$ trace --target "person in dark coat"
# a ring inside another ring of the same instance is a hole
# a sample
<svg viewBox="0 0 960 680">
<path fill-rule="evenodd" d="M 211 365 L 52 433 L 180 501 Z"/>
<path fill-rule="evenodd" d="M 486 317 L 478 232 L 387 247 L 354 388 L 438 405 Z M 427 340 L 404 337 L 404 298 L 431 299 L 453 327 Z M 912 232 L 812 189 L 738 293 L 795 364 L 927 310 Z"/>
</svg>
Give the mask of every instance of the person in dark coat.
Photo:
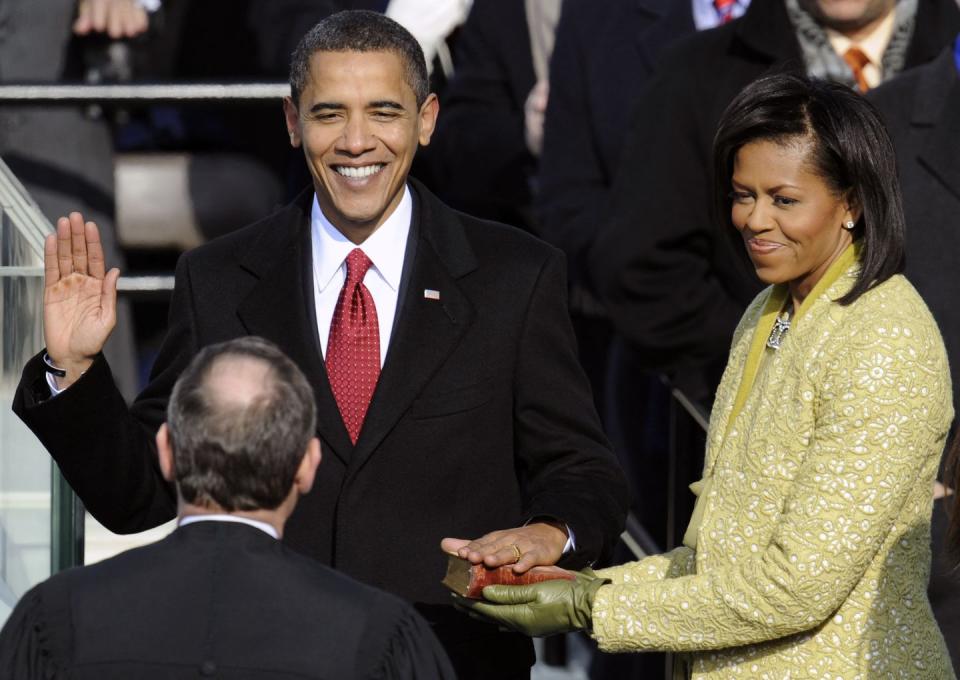
<svg viewBox="0 0 960 680">
<path fill-rule="evenodd" d="M 436 134 L 425 158 L 426 180 L 440 198 L 453 207 L 473 215 L 534 231 L 531 180 L 537 168 L 536 156 L 527 145 L 525 134 L 525 104 L 538 79 L 534 67 L 528 21 L 524 1 L 476 0 L 457 38 L 455 53 L 455 71 L 444 92 Z"/>
<path fill-rule="evenodd" d="M 381 678 L 454 680 L 453 668 L 424 620 L 403 600 L 361 584 L 290 549 L 277 540 L 300 497 L 311 489 L 322 453 L 315 434 L 316 410 L 307 378 L 273 343 L 249 336 L 204 348 L 178 378 L 168 405 L 168 421 L 157 431 L 158 466 L 164 478 L 177 486 L 179 527 L 167 538 L 93 565 L 61 572 L 26 593 L 0 633 L 0 676 L 16 680 L 85 679 L 183 679 L 209 676 L 257 679 L 302 678 L 355 680 Z"/>
<path fill-rule="evenodd" d="M 819 11 L 821 0 L 755 0 L 742 18 L 721 27 L 685 38 L 665 53 L 656 76 L 640 95 L 642 103 L 632 121 L 610 202 L 610 214 L 589 256 L 590 273 L 615 326 L 640 352 L 649 369 L 670 372 L 679 386 L 695 398 L 709 403 L 730 343 L 734 326 L 760 285 L 743 261 L 742 249 L 732 249 L 727 235 L 711 217 L 709 152 L 718 120 L 729 102 L 747 83 L 772 70 L 795 70 L 852 82 L 852 71 L 829 46 L 823 21 L 833 21 Z M 960 28 L 960 13 L 954 0 L 925 0 L 918 2 L 881 3 L 894 14 L 881 77 L 887 80 L 903 70 L 932 61 Z M 858 6 L 865 20 L 878 3 L 863 1 Z M 836 31 L 849 31 L 858 23 L 836 20 Z"/>
<path fill-rule="evenodd" d="M 318 431 L 326 456 L 313 491 L 305 496 L 287 524 L 284 541 L 307 555 L 413 602 L 433 626 L 461 678 L 527 678 L 534 656 L 530 641 L 456 613 L 442 584 L 448 551 L 490 566 L 513 564 L 516 571 L 554 562 L 583 566 L 610 553 L 623 527 L 627 503 L 625 483 L 600 427 L 578 359 L 566 307 L 563 254 L 518 230 L 455 213 L 407 175 L 418 145 L 429 143 L 438 113 L 436 97 L 428 93 L 423 53 L 411 35 L 390 19 L 372 12 L 340 12 L 317 25 L 302 41 L 292 62 L 292 96 L 283 103 L 290 143 L 303 151 L 314 185 L 277 213 L 184 255 L 178 265 L 166 339 L 154 366 L 151 382 L 129 411 L 118 397 L 99 347 L 109 332 L 116 269 L 106 273 L 94 226 L 75 213 L 58 224 L 59 238 L 47 242 L 46 348 L 25 367 L 13 408 L 47 447 L 89 511 L 112 531 L 129 532 L 155 526 L 174 515 L 176 499 L 154 465 L 153 431 L 159 426 L 173 383 L 200 347 L 253 333 L 275 341 L 307 373 L 318 405 Z M 83 314 L 71 315 L 80 298 L 89 300 Z"/>
<path fill-rule="evenodd" d="M 868 95 L 883 115 L 896 149 L 906 222 L 907 276 L 921 294 L 938 322 L 950 360 L 955 412 L 960 410 L 960 306 L 955 292 L 960 288 L 955 260 L 960 249 L 960 43 L 959 39 L 931 63 L 913 70 L 872 91 Z M 944 484 L 939 484 L 932 518 L 933 560 L 929 593 L 931 604 L 951 653 L 954 667 L 960 669 L 960 577 L 948 556 L 944 538 L 949 519 L 947 509 L 950 502 Z"/>
<path fill-rule="evenodd" d="M 654 72 L 661 51 L 673 41 L 695 31 L 691 1 L 645 0 L 612 0 L 601 5 L 589 0 L 565 0 L 558 27 L 555 48 L 550 67 L 552 85 L 545 118 L 542 162 L 537 173 L 538 191 L 536 206 L 543 238 L 566 252 L 572 286 L 586 286 L 586 255 L 604 215 L 626 134 L 639 92 Z"/>
</svg>

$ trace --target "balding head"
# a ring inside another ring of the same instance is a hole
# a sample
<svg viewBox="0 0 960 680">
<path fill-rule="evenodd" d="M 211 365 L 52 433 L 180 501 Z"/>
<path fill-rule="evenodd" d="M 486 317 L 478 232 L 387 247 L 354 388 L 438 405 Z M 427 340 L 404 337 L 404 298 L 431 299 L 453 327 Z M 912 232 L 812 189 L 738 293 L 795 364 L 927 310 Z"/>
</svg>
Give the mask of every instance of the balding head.
<svg viewBox="0 0 960 680">
<path fill-rule="evenodd" d="M 314 434 L 316 417 L 313 393 L 303 374 L 276 346 L 260 338 L 247 337 L 204 348 L 194 359 L 176 383 L 168 405 L 167 424 L 174 457 L 175 477 L 181 497 L 191 505 L 208 506 L 215 504 L 227 512 L 275 509 L 288 496 L 308 443 Z"/>
</svg>

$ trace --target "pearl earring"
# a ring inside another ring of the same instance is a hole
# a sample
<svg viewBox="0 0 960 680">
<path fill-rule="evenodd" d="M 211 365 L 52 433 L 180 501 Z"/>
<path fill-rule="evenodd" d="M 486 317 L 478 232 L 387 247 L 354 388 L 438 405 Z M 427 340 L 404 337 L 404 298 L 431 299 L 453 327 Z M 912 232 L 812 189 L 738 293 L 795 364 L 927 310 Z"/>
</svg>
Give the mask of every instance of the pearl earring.
<svg viewBox="0 0 960 680">
<path fill-rule="evenodd" d="M 855 222 L 853 221 L 848 221 L 844 223 L 843 227 L 848 230 L 853 230 L 855 227 Z"/>
</svg>

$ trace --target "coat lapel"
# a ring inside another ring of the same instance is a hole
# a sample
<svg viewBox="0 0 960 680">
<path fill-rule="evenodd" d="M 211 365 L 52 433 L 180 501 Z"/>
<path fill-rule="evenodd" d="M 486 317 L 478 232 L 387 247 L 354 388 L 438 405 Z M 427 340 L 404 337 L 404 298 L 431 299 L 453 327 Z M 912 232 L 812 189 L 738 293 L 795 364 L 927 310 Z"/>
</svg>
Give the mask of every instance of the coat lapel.
<svg viewBox="0 0 960 680">
<path fill-rule="evenodd" d="M 653 71 L 664 49 L 679 37 L 695 32 L 691 2 L 664 2 L 664 0 L 639 0 L 635 11 L 642 15 L 640 21 L 643 27 L 637 35 L 639 53 L 649 69 Z"/>
<path fill-rule="evenodd" d="M 951 49 L 947 49 L 925 73 L 919 85 L 910 125 L 919 128 L 930 128 L 919 154 L 919 161 L 956 196 L 960 198 L 960 154 L 958 150 L 960 140 L 960 84 Z"/>
<path fill-rule="evenodd" d="M 356 446 L 351 456 L 348 476 L 356 473 L 397 423 L 433 375 L 455 348 L 473 320 L 474 308 L 456 280 L 476 268 L 476 261 L 456 214 L 444 206 L 418 183 L 411 181 L 415 202 L 414 218 L 418 232 L 415 258 L 405 290 L 400 316 L 392 334 L 390 346 L 381 375 Z M 439 300 L 424 295 L 427 290 L 439 292 Z"/>
<path fill-rule="evenodd" d="M 309 189 L 274 218 L 275 225 L 242 257 L 240 266 L 258 277 L 259 281 L 238 307 L 238 315 L 248 333 L 266 338 L 277 344 L 306 374 L 316 396 L 319 435 L 336 456 L 346 463 L 349 459 L 352 446 L 330 388 L 318 340 L 313 308 L 309 208 L 313 193 Z"/>
</svg>

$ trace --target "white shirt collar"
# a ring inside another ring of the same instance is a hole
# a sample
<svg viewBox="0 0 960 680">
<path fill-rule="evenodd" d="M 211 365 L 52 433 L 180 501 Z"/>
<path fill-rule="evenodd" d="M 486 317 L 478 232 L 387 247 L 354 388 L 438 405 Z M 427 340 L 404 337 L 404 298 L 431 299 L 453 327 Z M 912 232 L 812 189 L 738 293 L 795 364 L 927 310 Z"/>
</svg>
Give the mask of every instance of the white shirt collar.
<svg viewBox="0 0 960 680">
<path fill-rule="evenodd" d="M 373 263 L 373 268 L 394 292 L 399 290 L 402 273 L 404 257 L 412 216 L 412 200 L 409 189 L 405 186 L 401 201 L 386 221 L 359 246 Z M 321 210 L 315 194 L 311 212 L 311 227 L 313 232 L 315 281 L 320 291 L 325 290 L 344 263 L 347 256 L 356 246 L 334 227 Z M 342 279 L 337 283 L 342 286 Z"/>
<path fill-rule="evenodd" d="M 262 531 L 273 537 L 275 539 L 279 539 L 279 535 L 275 527 L 265 522 L 235 515 L 225 514 L 204 514 L 200 515 L 192 515 L 180 518 L 177 525 L 181 527 L 190 524 L 205 521 L 229 522 L 246 524 Z"/>
<path fill-rule="evenodd" d="M 881 66 L 884 54 L 894 32 L 896 10 L 891 10 L 883 20 L 871 33 L 859 41 L 855 42 L 841 33 L 829 28 L 825 28 L 825 32 L 834 50 L 842 57 L 847 50 L 853 47 L 859 48 L 869 59 L 872 65 L 879 68 Z M 879 83 L 871 83 L 872 86 Z"/>
</svg>

